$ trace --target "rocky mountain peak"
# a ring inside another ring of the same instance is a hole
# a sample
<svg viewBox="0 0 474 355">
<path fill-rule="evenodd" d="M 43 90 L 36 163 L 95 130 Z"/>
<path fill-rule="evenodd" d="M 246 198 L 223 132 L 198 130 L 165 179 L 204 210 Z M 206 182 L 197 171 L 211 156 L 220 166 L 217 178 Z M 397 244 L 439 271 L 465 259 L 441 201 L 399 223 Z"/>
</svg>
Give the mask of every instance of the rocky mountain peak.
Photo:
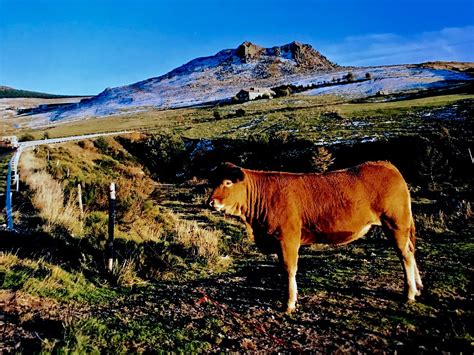
<svg viewBox="0 0 474 355">
<path fill-rule="evenodd" d="M 338 66 L 334 63 L 330 62 L 327 58 L 317 51 L 310 45 L 301 43 L 296 41 L 280 46 L 269 48 L 265 48 L 248 41 L 244 41 L 236 50 L 236 55 L 241 59 L 243 63 L 249 63 L 259 61 L 266 59 L 276 60 L 277 59 L 286 59 L 293 60 L 299 68 L 303 69 L 324 70 L 331 70 Z"/>
<path fill-rule="evenodd" d="M 258 60 L 263 53 L 264 55 L 265 49 L 265 48 L 259 46 L 248 41 L 246 41 L 236 48 L 236 54 L 244 63 L 248 63 L 255 60 Z"/>
</svg>

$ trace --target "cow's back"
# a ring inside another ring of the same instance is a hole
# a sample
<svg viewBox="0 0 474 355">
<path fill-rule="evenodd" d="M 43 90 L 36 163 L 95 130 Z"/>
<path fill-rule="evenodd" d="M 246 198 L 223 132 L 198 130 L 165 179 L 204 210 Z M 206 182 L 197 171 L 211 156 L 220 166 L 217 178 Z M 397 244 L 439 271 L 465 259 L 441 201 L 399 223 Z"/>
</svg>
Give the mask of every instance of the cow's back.
<svg viewBox="0 0 474 355">
<path fill-rule="evenodd" d="M 411 219 L 410 200 L 407 185 L 397 168 L 390 163 L 382 162 L 369 162 L 352 168 L 321 174 L 282 174 L 279 179 L 277 197 L 273 193 L 266 197 L 272 200 L 267 202 L 272 208 L 269 218 L 270 229 L 277 229 L 281 223 L 300 225 L 302 229 L 302 243 L 323 243 L 340 244 L 349 242 L 365 234 L 372 225 L 379 225 L 382 218 L 391 218 L 402 215 Z"/>
</svg>

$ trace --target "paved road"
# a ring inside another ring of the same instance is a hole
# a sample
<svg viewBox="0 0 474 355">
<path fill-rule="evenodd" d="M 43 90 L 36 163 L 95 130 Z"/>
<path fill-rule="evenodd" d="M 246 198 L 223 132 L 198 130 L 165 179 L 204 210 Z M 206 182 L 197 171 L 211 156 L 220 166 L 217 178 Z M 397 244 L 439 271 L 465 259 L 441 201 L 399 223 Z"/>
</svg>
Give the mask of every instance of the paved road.
<svg viewBox="0 0 474 355">
<path fill-rule="evenodd" d="M 82 140 L 104 136 L 119 135 L 134 132 L 132 131 L 121 131 L 119 132 L 103 133 L 57 138 L 23 142 L 20 142 L 18 147 L 9 163 L 9 172 L 7 176 L 6 210 L 7 218 L 7 229 L 13 229 L 12 212 L 12 204 L 10 190 L 11 192 L 11 174 L 13 177 L 14 183 L 16 186 L 19 182 L 18 165 L 22 152 L 27 148 L 35 147 L 41 145 L 47 145 L 65 143 L 65 142 Z"/>
</svg>

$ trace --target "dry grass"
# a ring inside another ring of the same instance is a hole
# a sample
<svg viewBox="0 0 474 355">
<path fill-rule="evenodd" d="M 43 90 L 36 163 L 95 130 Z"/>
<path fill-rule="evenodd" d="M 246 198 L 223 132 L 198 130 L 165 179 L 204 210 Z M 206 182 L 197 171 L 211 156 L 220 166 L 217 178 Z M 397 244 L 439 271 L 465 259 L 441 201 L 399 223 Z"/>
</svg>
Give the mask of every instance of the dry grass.
<svg viewBox="0 0 474 355">
<path fill-rule="evenodd" d="M 177 242 L 190 251 L 194 255 L 203 258 L 209 263 L 217 260 L 219 256 L 219 241 L 222 236 L 221 231 L 213 229 L 207 229 L 200 227 L 196 221 L 189 221 L 176 219 L 175 226 L 175 230 Z"/>
<path fill-rule="evenodd" d="M 139 277 L 136 272 L 136 262 L 131 259 L 126 259 L 121 263 L 116 259 L 112 268 L 112 274 L 116 279 L 117 285 L 121 287 L 130 287 L 136 285 L 143 285 L 147 283 Z"/>
<path fill-rule="evenodd" d="M 40 216 L 45 222 L 44 228 L 46 232 L 50 232 L 57 227 L 63 227 L 72 233 L 79 233 L 81 229 L 81 224 L 79 220 L 79 211 L 75 203 L 75 199 L 71 195 L 65 202 L 64 194 L 64 190 L 61 184 L 45 171 L 43 162 L 34 156 L 31 150 L 28 150 L 23 153 L 20 165 L 20 173 L 23 179 L 33 193 L 31 200 L 34 206 L 38 211 Z"/>
<path fill-rule="evenodd" d="M 440 211 L 436 214 L 420 214 L 415 216 L 415 223 L 417 227 L 420 231 L 426 231 L 431 232 L 437 234 L 442 234 L 449 230 L 446 219 L 447 219 L 446 214 L 442 211 Z"/>
</svg>

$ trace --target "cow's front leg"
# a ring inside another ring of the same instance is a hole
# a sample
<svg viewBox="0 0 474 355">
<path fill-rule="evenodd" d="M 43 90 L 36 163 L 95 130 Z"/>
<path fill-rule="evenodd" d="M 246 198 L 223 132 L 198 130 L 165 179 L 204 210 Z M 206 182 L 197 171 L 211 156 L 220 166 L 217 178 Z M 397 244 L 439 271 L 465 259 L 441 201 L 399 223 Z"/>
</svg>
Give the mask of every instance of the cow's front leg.
<svg viewBox="0 0 474 355">
<path fill-rule="evenodd" d="M 281 258 L 284 260 L 281 260 L 285 270 L 287 278 L 288 285 L 287 292 L 287 307 L 286 312 L 290 313 L 294 311 L 296 307 L 297 297 L 297 288 L 296 277 L 298 258 L 299 245 L 299 241 L 286 240 L 284 239 L 280 242 L 281 246 Z"/>
</svg>

